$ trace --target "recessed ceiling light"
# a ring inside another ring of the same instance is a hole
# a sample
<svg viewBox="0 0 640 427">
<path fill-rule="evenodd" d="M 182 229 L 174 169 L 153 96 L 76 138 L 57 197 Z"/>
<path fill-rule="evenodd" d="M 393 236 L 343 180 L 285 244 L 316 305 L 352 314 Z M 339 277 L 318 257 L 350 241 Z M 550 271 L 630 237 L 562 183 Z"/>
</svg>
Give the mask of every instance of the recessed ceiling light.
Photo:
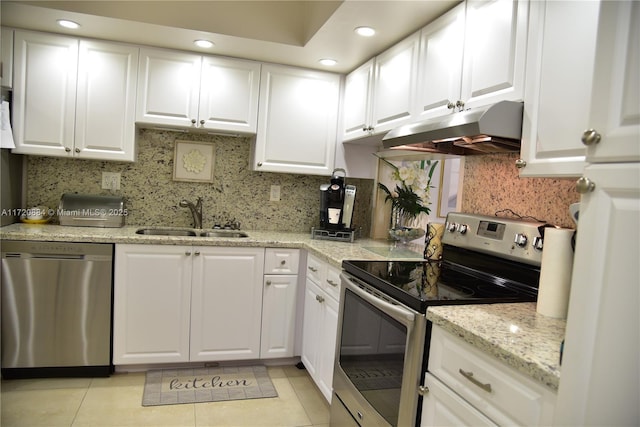
<svg viewBox="0 0 640 427">
<path fill-rule="evenodd" d="M 326 58 L 324 59 L 320 59 L 319 61 L 322 65 L 329 66 L 333 66 L 337 64 L 337 61 L 333 59 Z"/>
<path fill-rule="evenodd" d="M 214 43 L 208 40 L 195 40 L 194 43 L 197 46 L 203 48 L 210 48 L 214 46 Z"/>
<path fill-rule="evenodd" d="M 73 21 L 62 19 L 58 19 L 60 20 L 57 20 L 58 25 L 62 26 L 63 27 L 71 29 L 76 29 L 80 27 L 80 24 L 77 23 Z"/>
<path fill-rule="evenodd" d="M 370 27 L 363 26 L 361 27 L 356 27 L 354 31 L 359 35 L 366 37 L 370 37 L 374 35 L 376 33 L 374 29 Z"/>
</svg>

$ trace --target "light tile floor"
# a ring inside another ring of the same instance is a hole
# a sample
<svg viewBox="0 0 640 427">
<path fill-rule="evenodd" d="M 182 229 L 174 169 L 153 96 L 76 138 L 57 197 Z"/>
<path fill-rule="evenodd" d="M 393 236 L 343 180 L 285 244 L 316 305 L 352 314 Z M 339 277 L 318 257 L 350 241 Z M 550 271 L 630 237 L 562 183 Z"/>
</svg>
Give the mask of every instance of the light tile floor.
<svg viewBox="0 0 640 427">
<path fill-rule="evenodd" d="M 249 400 L 143 407 L 141 403 L 145 379 L 145 372 L 127 373 L 117 373 L 108 378 L 3 380 L 0 384 L 0 426 L 5 427 L 34 427 L 38 426 L 55 427 L 79 427 L 172 426 L 177 427 L 198 426 L 283 426 L 299 427 L 304 426 L 327 427 L 329 423 L 329 406 L 305 370 L 300 370 L 293 366 L 268 367 L 270 376 L 278 393 L 278 398 L 253 399 Z"/>
</svg>

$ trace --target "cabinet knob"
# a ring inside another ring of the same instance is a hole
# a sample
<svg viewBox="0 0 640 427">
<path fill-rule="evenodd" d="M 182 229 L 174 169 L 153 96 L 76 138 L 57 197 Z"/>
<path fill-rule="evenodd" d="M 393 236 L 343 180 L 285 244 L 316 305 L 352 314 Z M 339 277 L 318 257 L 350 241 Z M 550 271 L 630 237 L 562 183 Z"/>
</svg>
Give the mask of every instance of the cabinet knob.
<svg viewBox="0 0 640 427">
<path fill-rule="evenodd" d="M 281 260 L 280 264 L 283 266 L 286 265 L 286 260 Z"/>
<path fill-rule="evenodd" d="M 267 286 L 270 286 L 272 284 L 271 280 L 267 280 L 266 283 Z"/>
<path fill-rule="evenodd" d="M 81 149 L 79 148 L 75 148 L 75 152 L 78 153 L 82 152 L 81 151 Z"/>
<path fill-rule="evenodd" d="M 595 183 L 583 176 L 579 178 L 576 182 L 576 191 L 581 194 L 585 194 L 589 192 L 592 192 L 595 188 Z"/>
<path fill-rule="evenodd" d="M 185 251 L 185 255 L 187 256 L 191 256 L 191 251 Z"/>
<path fill-rule="evenodd" d="M 200 251 L 196 250 L 194 253 L 195 256 L 199 256 L 201 254 Z"/>
<path fill-rule="evenodd" d="M 262 162 L 258 162 L 257 165 L 259 167 L 261 167 L 263 163 Z"/>
<path fill-rule="evenodd" d="M 527 164 L 527 163 L 525 160 L 521 159 L 517 159 L 515 163 L 516 168 L 521 169 L 525 168 Z"/>
<path fill-rule="evenodd" d="M 453 110 L 455 108 L 455 104 L 453 102 L 449 101 L 448 101 L 447 105 L 447 109 Z"/>
<path fill-rule="evenodd" d="M 196 119 L 191 119 L 191 123 L 195 125 L 196 123 Z"/>
<path fill-rule="evenodd" d="M 458 109 L 458 111 L 463 111 L 465 104 L 463 101 L 459 100 L 457 100 L 455 105 Z"/>
<path fill-rule="evenodd" d="M 65 151 L 67 152 L 71 152 L 71 148 L 67 147 L 65 147 Z"/>
<path fill-rule="evenodd" d="M 424 396 L 429 393 L 429 388 L 426 386 L 419 386 L 418 389 L 418 394 L 422 396 Z"/>
<path fill-rule="evenodd" d="M 584 145 L 588 146 L 593 145 L 599 143 L 601 139 L 601 135 L 594 129 L 589 129 L 584 131 L 581 140 Z"/>
<path fill-rule="evenodd" d="M 205 122 L 205 120 L 203 119 L 200 120 L 200 125 L 203 126 L 204 126 Z"/>
<path fill-rule="evenodd" d="M 315 299 L 320 303 L 323 303 L 325 299 L 320 295 L 316 295 Z"/>
</svg>

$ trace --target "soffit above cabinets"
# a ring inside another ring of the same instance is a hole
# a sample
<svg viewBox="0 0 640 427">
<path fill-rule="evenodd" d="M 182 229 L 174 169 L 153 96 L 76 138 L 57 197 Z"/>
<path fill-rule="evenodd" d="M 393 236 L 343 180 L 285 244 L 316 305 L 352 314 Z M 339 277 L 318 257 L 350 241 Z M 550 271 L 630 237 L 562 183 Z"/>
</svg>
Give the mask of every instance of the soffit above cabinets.
<svg viewBox="0 0 640 427">
<path fill-rule="evenodd" d="M 394 1 L 390 0 L 296 1 L 79 1 L 16 1 L 2 0 L 1 5 L 1 22 L 3 26 L 59 33 L 175 49 L 195 51 L 344 73 L 348 72 L 432 21 L 462 1 L 455 0 Z M 353 31 L 355 27 L 364 25 L 376 28 L 377 36 L 369 38 L 357 37 Z M 79 29 L 71 31 L 59 28 L 55 21 L 62 18 L 74 20 L 82 25 Z M 205 38 L 215 42 L 215 47 L 205 51 L 194 46 L 192 41 Z M 323 58 L 332 58 L 338 61 L 334 67 L 322 66 L 318 61 Z"/>
</svg>

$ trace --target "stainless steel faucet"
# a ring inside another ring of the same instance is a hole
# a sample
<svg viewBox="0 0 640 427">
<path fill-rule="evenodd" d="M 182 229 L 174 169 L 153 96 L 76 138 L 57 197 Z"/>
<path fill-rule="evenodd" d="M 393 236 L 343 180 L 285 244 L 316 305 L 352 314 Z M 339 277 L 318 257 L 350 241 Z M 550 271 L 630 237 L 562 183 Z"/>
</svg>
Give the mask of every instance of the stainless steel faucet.
<svg viewBox="0 0 640 427">
<path fill-rule="evenodd" d="M 190 210 L 193 217 L 194 227 L 198 229 L 202 229 L 202 203 L 203 199 L 199 196 L 195 205 L 189 201 L 185 200 L 180 201 L 179 206 L 182 207 L 188 207 Z"/>
</svg>

